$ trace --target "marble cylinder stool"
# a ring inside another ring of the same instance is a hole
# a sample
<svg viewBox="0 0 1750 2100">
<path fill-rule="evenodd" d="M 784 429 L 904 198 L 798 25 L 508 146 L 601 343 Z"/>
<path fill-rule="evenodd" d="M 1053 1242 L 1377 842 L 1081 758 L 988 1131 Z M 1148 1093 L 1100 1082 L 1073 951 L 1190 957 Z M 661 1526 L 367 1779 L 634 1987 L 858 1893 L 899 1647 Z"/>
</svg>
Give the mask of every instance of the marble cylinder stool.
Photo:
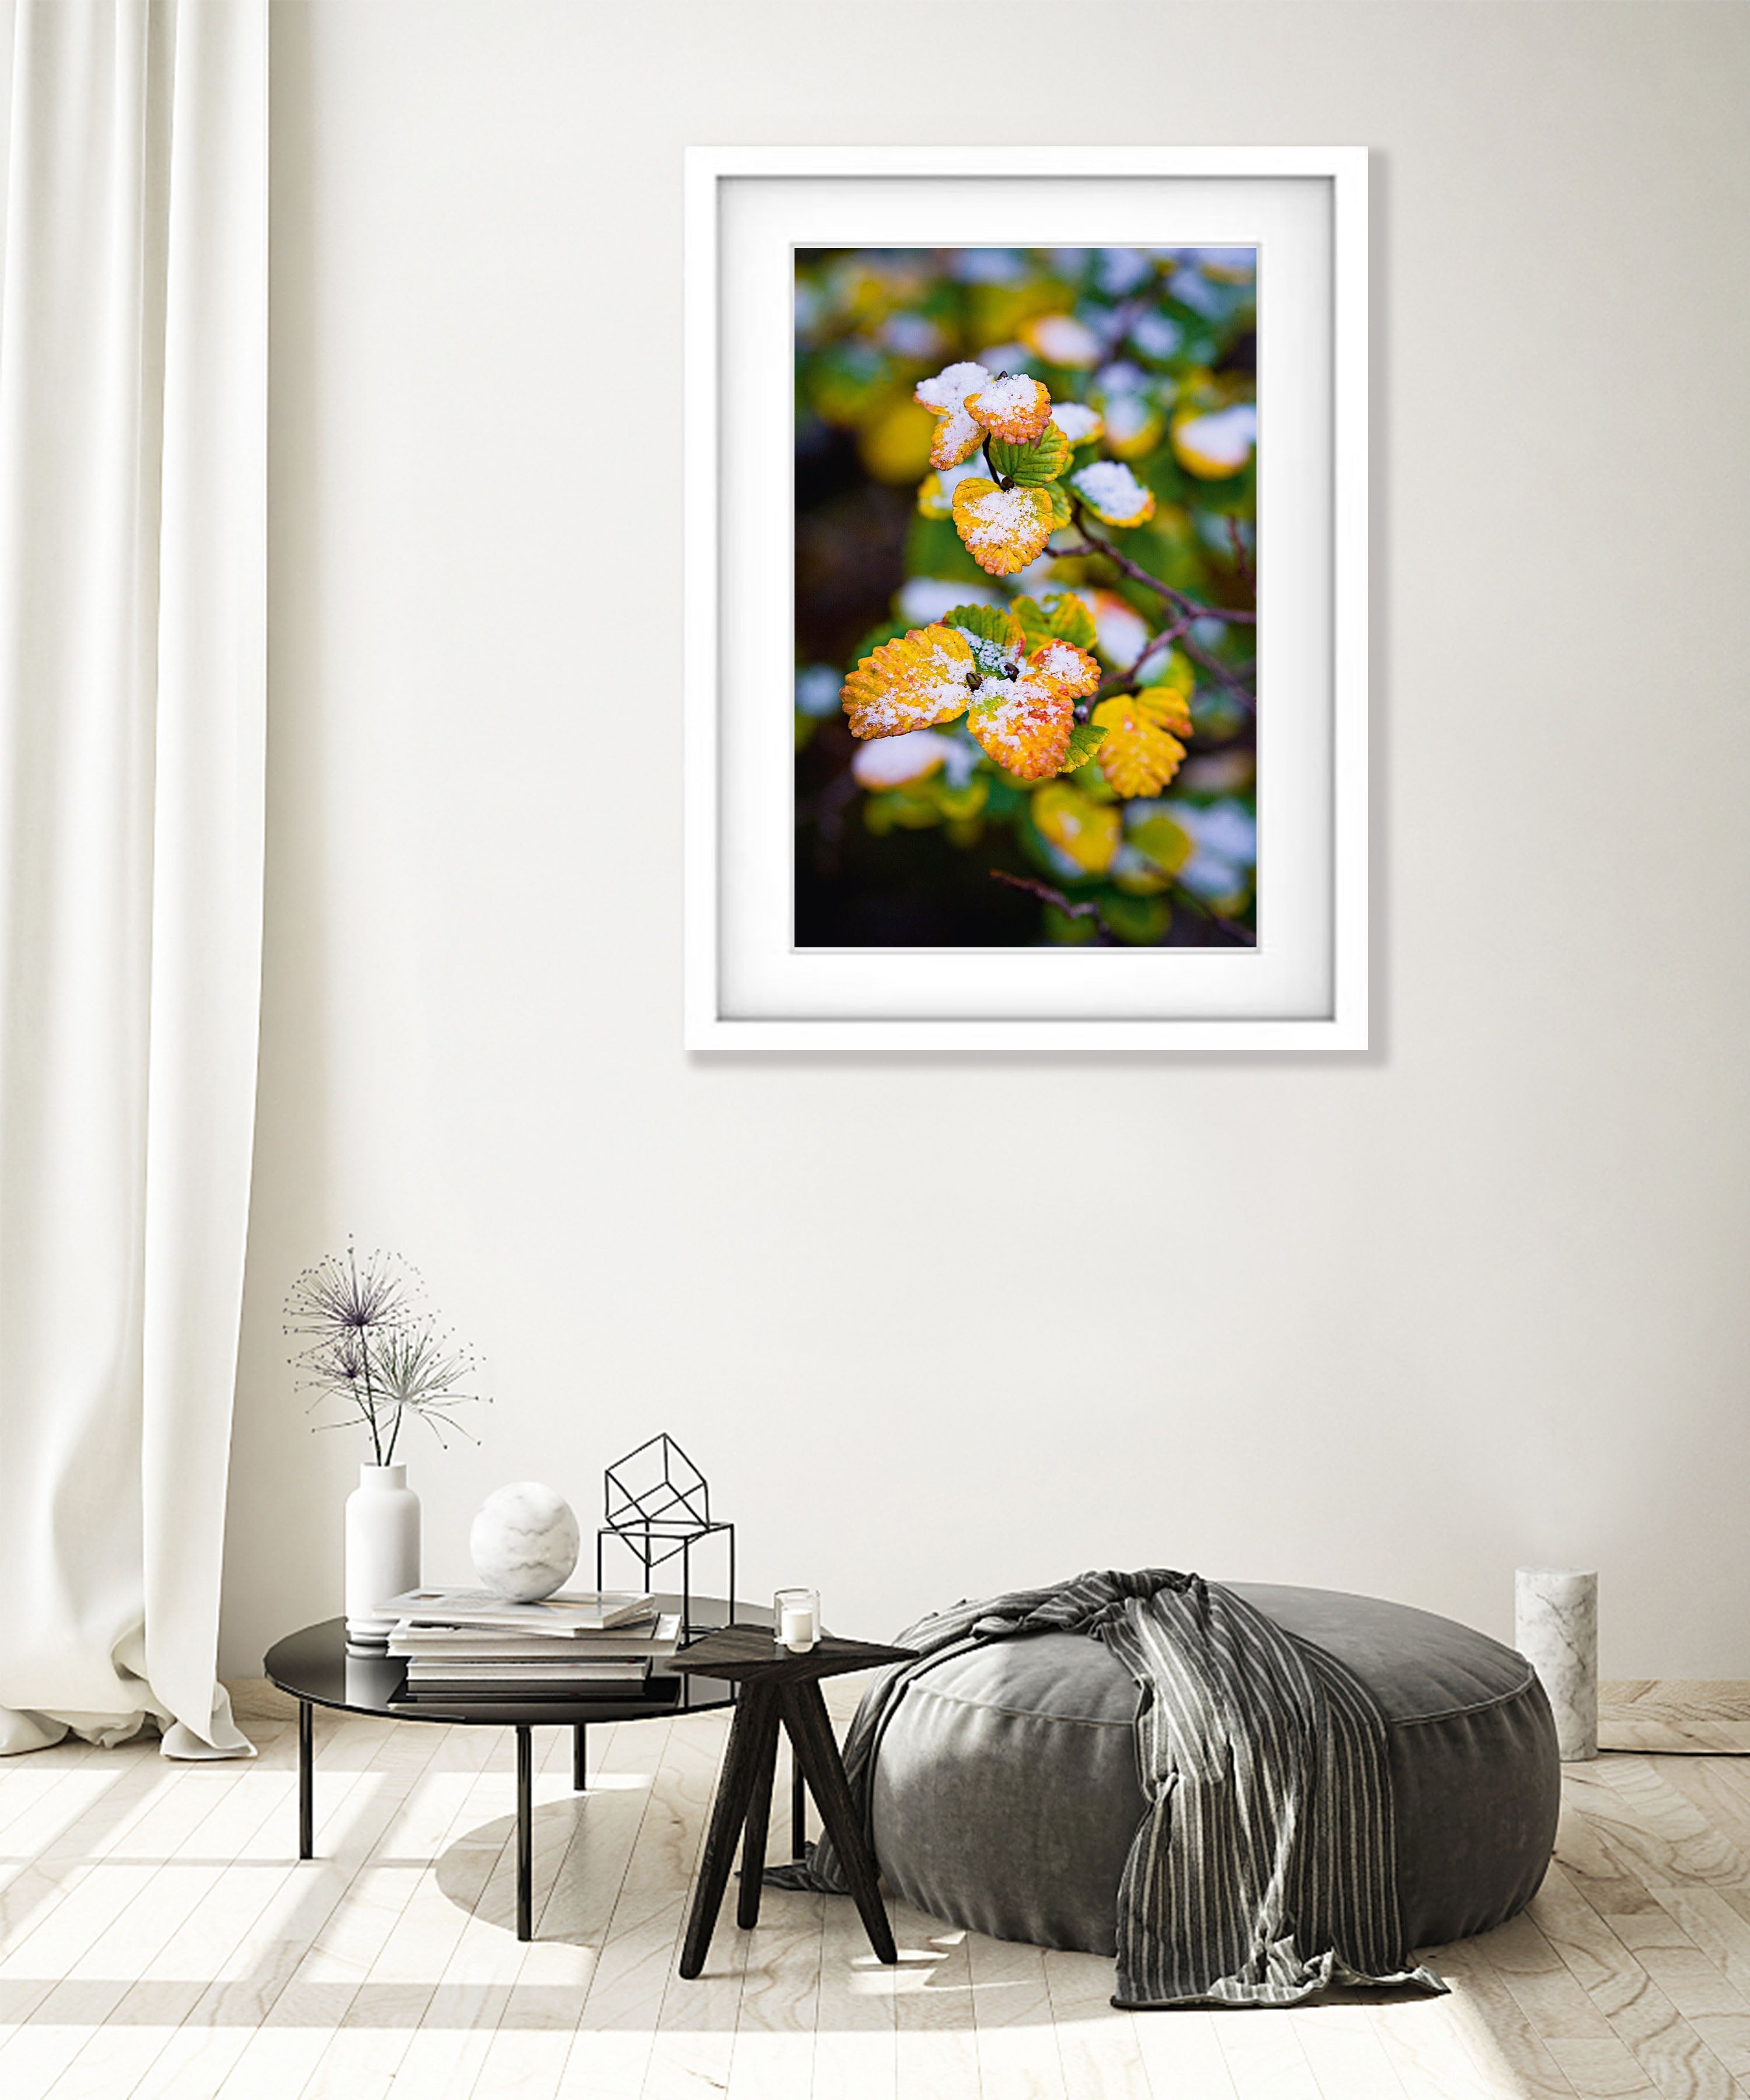
<svg viewBox="0 0 1750 2100">
<path fill-rule="evenodd" d="M 1559 1756 L 1563 1762 L 1587 1761 L 1598 1756 L 1598 1579 L 1596 1572 L 1521 1568 L 1516 1571 L 1516 1648 L 1535 1669 L 1548 1696 L 1555 1722 Z"/>
</svg>

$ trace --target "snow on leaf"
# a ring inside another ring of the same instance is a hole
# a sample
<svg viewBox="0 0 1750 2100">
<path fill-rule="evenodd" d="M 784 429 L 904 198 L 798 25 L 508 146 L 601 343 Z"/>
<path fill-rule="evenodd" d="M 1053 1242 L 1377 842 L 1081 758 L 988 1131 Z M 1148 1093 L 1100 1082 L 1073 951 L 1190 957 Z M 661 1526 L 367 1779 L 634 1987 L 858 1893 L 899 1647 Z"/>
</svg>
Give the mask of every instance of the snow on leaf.
<svg viewBox="0 0 1750 2100">
<path fill-rule="evenodd" d="M 972 647 L 964 636 L 944 626 L 930 625 L 881 645 L 844 680 L 841 699 L 853 736 L 865 739 L 891 736 L 950 721 L 965 708 L 974 668 Z"/>
<path fill-rule="evenodd" d="M 1100 461 L 1082 468 L 1071 477 L 1071 485 L 1079 497 L 1103 523 L 1120 527 L 1138 525 L 1152 516 L 1156 504 L 1153 492 L 1139 482 L 1129 467 L 1116 461 Z"/>
<path fill-rule="evenodd" d="M 1060 401 L 1053 404 L 1051 422 L 1065 435 L 1073 446 L 1088 443 L 1098 438 L 1104 430 L 1104 421 L 1098 410 L 1084 404 Z"/>
<path fill-rule="evenodd" d="M 906 579 L 893 600 L 896 616 L 902 629 L 936 624 L 952 624 L 945 615 L 965 602 L 998 607 L 1003 602 L 993 588 L 920 575 Z"/>
<path fill-rule="evenodd" d="M 1034 793 L 1030 808 L 1034 823 L 1042 836 L 1087 875 L 1101 875 L 1109 866 L 1122 842 L 1122 818 L 1115 805 L 1095 802 L 1068 782 L 1055 782 Z"/>
<path fill-rule="evenodd" d="M 941 624 L 961 629 L 968 634 L 996 644 L 1006 651 L 1021 648 L 1025 638 L 1022 625 L 1013 611 L 1001 607 L 969 603 L 952 607 L 941 615 Z"/>
<path fill-rule="evenodd" d="M 1063 433 L 1048 424 L 1038 438 L 1027 444 L 1014 444 L 992 437 L 986 455 L 995 473 L 1025 486 L 1040 486 L 1058 479 L 1071 463 L 1071 446 Z"/>
<path fill-rule="evenodd" d="M 951 516 L 953 493 L 961 482 L 976 470 L 963 464 L 929 474 L 918 487 L 916 502 L 918 512 L 927 518 L 946 519 Z"/>
<path fill-rule="evenodd" d="M 929 454 L 931 465 L 940 470 L 958 465 L 982 443 L 984 430 L 967 410 L 966 396 L 987 386 L 992 376 L 985 366 L 972 360 L 954 364 L 917 386 L 913 399 L 939 419 Z"/>
<path fill-rule="evenodd" d="M 1016 667 L 1014 652 L 1003 644 L 976 635 L 968 634 L 976 668 L 981 675 L 1004 678 L 1013 676 Z"/>
<path fill-rule="evenodd" d="M 985 679 L 973 699 L 967 725 L 988 754 L 1012 774 L 1029 779 L 1046 779 L 1062 770 L 1074 728 L 1074 701 L 1096 688 L 1100 672 L 1094 660 L 1060 638 L 1050 636 L 1023 661 L 1012 677 Z"/>
<path fill-rule="evenodd" d="M 1114 668 L 1126 668 L 1136 660 L 1150 637 L 1147 624 L 1129 601 L 1116 592 L 1100 589 L 1091 594 L 1091 611 L 1095 622 L 1099 651 Z"/>
<path fill-rule="evenodd" d="M 962 483 L 954 496 L 954 519 L 959 537 L 978 564 L 991 575 L 1009 575 L 1027 566 L 1042 552 L 1053 526 L 1053 505 L 1045 489 L 1018 487 L 1005 491 L 987 479 L 975 476 Z"/>
<path fill-rule="evenodd" d="M 944 765 L 948 756 L 958 748 L 954 742 L 932 730 L 918 730 L 864 743 L 853 754 L 851 770 L 858 783 L 869 789 L 890 789 L 925 777 Z"/>
<path fill-rule="evenodd" d="M 1103 350 L 1100 338 L 1083 323 L 1069 313 L 1060 312 L 1037 315 L 1021 324 L 1018 333 L 1026 346 L 1048 363 L 1070 368 L 1090 368 L 1098 363 Z"/>
<path fill-rule="evenodd" d="M 1035 672 L 1029 663 L 1016 678 L 986 680 L 973 697 L 967 726 L 988 755 L 1011 774 L 1025 779 L 1045 779 L 1061 770 L 1074 725 L 1074 703 L 1071 693 L 1056 679 Z"/>
<path fill-rule="evenodd" d="M 1224 479 L 1241 470 L 1250 460 L 1257 435 L 1257 409 L 1248 403 L 1208 413 L 1175 416 L 1169 432 L 1172 446 L 1183 466 L 1206 480 Z"/>
<path fill-rule="evenodd" d="M 1106 441 L 1113 452 L 1122 460 L 1141 457 L 1154 448 L 1162 432 L 1162 417 L 1152 403 L 1141 395 L 1124 391 L 1113 394 L 1105 403 L 1104 417 Z"/>
<path fill-rule="evenodd" d="M 1020 373 L 1004 373 L 964 398 L 967 411 L 993 436 L 1017 444 L 1029 444 L 1045 430 L 1051 419 L 1051 395 L 1042 382 Z"/>
<path fill-rule="evenodd" d="M 1027 655 L 1022 675 L 1043 680 L 1061 690 L 1071 700 L 1084 697 L 1096 690 L 1101 673 L 1095 659 L 1064 638 L 1052 635 Z"/>
<path fill-rule="evenodd" d="M 1156 794 L 1175 776 L 1185 755 L 1185 747 L 1166 729 L 1166 706 L 1150 690 L 1140 694 L 1115 695 L 1093 708 L 1091 721 L 1109 732 L 1099 753 L 1100 766 L 1114 792 L 1125 798 Z"/>
</svg>

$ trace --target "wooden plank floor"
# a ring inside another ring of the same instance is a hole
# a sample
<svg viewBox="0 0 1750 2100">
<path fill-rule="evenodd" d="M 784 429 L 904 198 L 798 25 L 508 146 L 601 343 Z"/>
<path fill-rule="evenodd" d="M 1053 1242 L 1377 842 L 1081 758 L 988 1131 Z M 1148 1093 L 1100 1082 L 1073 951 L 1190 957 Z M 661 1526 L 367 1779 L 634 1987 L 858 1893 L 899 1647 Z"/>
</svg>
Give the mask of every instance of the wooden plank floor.
<svg viewBox="0 0 1750 2100">
<path fill-rule="evenodd" d="M 1110 1963 L 985 1939 L 893 1904 L 899 1967 L 875 1964 L 847 1901 L 770 1892 L 756 1933 L 734 1929 L 732 1895 L 703 1979 L 682 1983 L 674 1958 L 725 1725 L 713 1714 L 594 1731 L 590 1793 L 571 1796 L 566 1733 L 537 1736 L 536 1941 L 514 1939 L 512 1754 L 505 1732 L 318 1717 L 318 1860 L 296 1860 L 295 1727 L 265 1688 L 238 1688 L 257 1761 L 174 1766 L 147 1745 L 105 1753 L 73 1745 L 0 1763 L 0 2095 L 23 2100 L 670 2100 L 724 2093 L 740 2100 L 1750 2100 L 1750 1763 L 1724 1754 L 1620 1753 L 1568 1770 L 1558 1860 L 1532 1910 L 1503 1930 L 1427 1956 L 1454 1986 L 1448 1999 L 1342 2000 L 1285 2013 L 1123 2014 L 1109 2007 Z M 857 1688 L 833 1686 L 841 1721 Z"/>
<path fill-rule="evenodd" d="M 1599 1741 L 1601 1748 L 1631 1750 L 1750 1753 L 1750 1684 L 1741 1681 L 1607 1681 L 1599 1687 Z"/>
</svg>

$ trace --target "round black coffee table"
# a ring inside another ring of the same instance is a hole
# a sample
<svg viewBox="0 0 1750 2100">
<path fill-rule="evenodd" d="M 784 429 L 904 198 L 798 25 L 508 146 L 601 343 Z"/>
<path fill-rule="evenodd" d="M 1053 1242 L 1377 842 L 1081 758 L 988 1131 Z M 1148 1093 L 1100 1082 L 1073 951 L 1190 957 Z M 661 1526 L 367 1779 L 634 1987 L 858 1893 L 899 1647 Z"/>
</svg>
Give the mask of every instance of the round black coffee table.
<svg viewBox="0 0 1750 2100">
<path fill-rule="evenodd" d="M 657 1660 L 640 1696 L 614 1694 L 591 1700 L 413 1704 L 405 1698 L 405 1662 L 381 1655 L 347 1652 L 344 1619 L 337 1617 L 306 1627 L 276 1643 L 264 1658 L 264 1674 L 298 1703 L 299 1858 L 314 1857 L 314 1706 L 446 1725 L 512 1726 L 517 1740 L 517 1930 L 519 1940 L 531 1938 L 533 1728 L 566 1725 L 573 1730 L 573 1789 L 586 1790 L 588 1726 L 714 1710 L 732 1705 L 738 1696 L 735 1683 L 669 1669 L 670 1658 Z M 688 1599 L 695 1639 L 727 1624 L 770 1630 L 773 1613 L 752 1604 L 694 1596 Z M 796 1771 L 791 1807 L 794 1851 L 802 1851 L 802 1780 Z M 663 1612 L 681 1612 L 681 1596 L 664 1595 L 655 1600 Z"/>
</svg>

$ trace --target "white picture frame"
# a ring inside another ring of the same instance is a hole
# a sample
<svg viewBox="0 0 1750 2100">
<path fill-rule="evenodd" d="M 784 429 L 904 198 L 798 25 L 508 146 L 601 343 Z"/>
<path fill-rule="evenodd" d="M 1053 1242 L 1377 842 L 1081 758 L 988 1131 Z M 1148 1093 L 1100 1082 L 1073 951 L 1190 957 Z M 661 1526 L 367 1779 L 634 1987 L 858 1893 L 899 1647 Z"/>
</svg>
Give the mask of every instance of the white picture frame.
<svg viewBox="0 0 1750 2100">
<path fill-rule="evenodd" d="M 1367 152 L 1360 147 L 1009 148 L 690 148 L 685 174 L 685 1043 L 690 1051 L 1358 1052 L 1368 1045 Z M 789 258 L 796 246 L 1020 240 L 1026 244 L 1254 240 L 1260 249 L 1259 389 L 1273 443 L 1260 479 L 1259 655 L 1273 742 L 1267 773 L 1260 712 L 1260 922 L 1255 949 L 796 950 L 790 938 L 792 463 L 778 419 L 790 396 Z"/>
</svg>

